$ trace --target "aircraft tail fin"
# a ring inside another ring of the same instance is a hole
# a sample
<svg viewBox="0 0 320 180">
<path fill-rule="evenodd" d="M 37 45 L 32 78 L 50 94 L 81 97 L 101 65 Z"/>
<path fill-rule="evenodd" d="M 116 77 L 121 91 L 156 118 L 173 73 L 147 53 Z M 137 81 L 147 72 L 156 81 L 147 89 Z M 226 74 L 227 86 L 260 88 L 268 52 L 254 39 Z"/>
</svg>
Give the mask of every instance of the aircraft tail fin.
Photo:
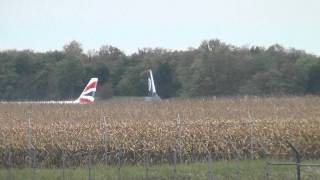
<svg viewBox="0 0 320 180">
<path fill-rule="evenodd" d="M 98 78 L 91 78 L 89 82 L 86 86 L 81 94 L 78 99 L 74 101 L 74 103 L 81 104 L 90 104 L 94 102 L 95 100 L 95 95 L 98 82 Z"/>
<path fill-rule="evenodd" d="M 148 101 L 161 100 L 161 99 L 158 95 L 156 91 L 155 82 L 154 84 L 153 74 L 151 69 L 149 69 L 148 72 L 149 72 L 148 83 L 148 94 L 149 96 L 144 98 L 146 99 L 144 100 Z"/>
<path fill-rule="evenodd" d="M 147 70 L 149 71 L 148 83 L 148 87 L 149 95 L 152 96 L 157 95 L 156 89 L 153 77 L 153 74 L 151 69 Z"/>
</svg>

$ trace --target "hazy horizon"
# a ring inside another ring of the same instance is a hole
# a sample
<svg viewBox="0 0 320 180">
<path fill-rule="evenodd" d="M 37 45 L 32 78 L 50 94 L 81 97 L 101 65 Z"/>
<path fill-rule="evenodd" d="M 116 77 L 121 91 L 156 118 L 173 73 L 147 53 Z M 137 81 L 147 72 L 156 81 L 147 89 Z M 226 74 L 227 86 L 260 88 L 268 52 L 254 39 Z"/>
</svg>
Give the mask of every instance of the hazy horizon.
<svg viewBox="0 0 320 180">
<path fill-rule="evenodd" d="M 152 47 L 142 47 L 137 49 L 136 51 L 128 52 L 125 50 L 118 47 L 114 46 L 111 44 L 104 44 L 99 47 L 95 49 L 84 49 L 83 47 L 84 45 L 80 42 L 76 40 L 74 40 L 64 43 L 66 44 L 61 45 L 61 48 L 44 50 L 37 50 L 29 48 L 25 48 L 21 49 L 14 48 L 2 49 L 0 47 L 0 52 L 3 51 L 12 51 L 10 50 L 22 51 L 27 50 L 38 53 L 43 53 L 55 51 L 61 51 L 63 50 L 63 46 L 73 41 L 80 43 L 83 50 L 83 53 L 87 54 L 93 51 L 99 51 L 102 46 L 107 45 L 115 47 L 119 49 L 127 55 L 131 55 L 138 52 L 139 49 L 149 48 L 154 49 L 159 48 L 164 49 L 170 51 L 187 51 L 194 48 L 195 49 L 199 47 L 203 41 L 211 40 L 215 40 L 215 38 L 211 39 L 207 39 L 200 42 L 199 42 L 197 46 L 190 46 L 186 48 L 175 49 L 171 49 L 164 47 L 156 47 L 158 46 Z M 248 45 L 248 44 L 241 45 L 237 45 L 223 41 L 224 40 L 218 39 L 223 43 L 224 43 L 228 45 L 235 46 L 241 48 L 261 47 L 266 49 L 273 45 L 278 45 L 283 46 L 286 50 L 290 50 L 292 48 L 299 51 L 303 51 L 306 53 L 311 54 L 316 56 L 320 56 L 319 54 L 314 54 L 316 53 L 309 52 L 303 49 L 299 49 L 294 47 L 287 47 L 281 44 L 277 43 L 270 44 L 269 46 L 260 46 L 252 44 Z"/>
</svg>

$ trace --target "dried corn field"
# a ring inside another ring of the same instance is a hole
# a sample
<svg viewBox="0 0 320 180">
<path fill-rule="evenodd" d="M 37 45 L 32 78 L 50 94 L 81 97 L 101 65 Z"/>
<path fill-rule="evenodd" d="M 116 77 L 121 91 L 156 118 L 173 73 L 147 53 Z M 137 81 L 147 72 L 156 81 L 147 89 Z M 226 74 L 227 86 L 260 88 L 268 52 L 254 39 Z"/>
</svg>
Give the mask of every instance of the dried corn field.
<svg viewBox="0 0 320 180">
<path fill-rule="evenodd" d="M 202 160 L 210 152 L 213 159 L 233 159 L 238 157 L 242 159 L 253 158 L 261 158 L 267 155 L 289 155 L 291 151 L 286 143 L 287 140 L 295 144 L 300 151 L 304 158 L 315 158 L 320 157 L 320 97 L 308 96 L 310 97 L 253 98 L 224 98 L 201 100 L 173 100 L 157 102 L 121 101 L 100 102 L 94 105 L 13 104 L 0 104 L 0 140 L 1 164 L 5 164 L 10 150 L 11 163 L 15 166 L 24 166 L 30 158 L 30 149 L 35 149 L 38 165 L 42 167 L 59 166 L 61 162 L 61 157 L 65 157 L 68 161 L 70 166 L 85 164 L 88 155 L 92 155 L 92 162 L 99 163 L 115 164 L 119 162 L 134 164 L 143 162 L 147 152 L 151 163 L 163 163 L 172 162 L 174 153 L 178 161 L 188 162 Z"/>
</svg>

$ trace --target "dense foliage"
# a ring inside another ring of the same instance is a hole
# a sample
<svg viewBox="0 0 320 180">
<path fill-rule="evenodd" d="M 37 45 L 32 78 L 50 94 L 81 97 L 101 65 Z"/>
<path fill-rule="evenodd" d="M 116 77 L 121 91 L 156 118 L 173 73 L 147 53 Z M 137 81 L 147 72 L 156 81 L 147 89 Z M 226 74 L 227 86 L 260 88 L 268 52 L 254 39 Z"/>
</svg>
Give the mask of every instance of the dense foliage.
<svg viewBox="0 0 320 180">
<path fill-rule="evenodd" d="M 84 53 L 80 43 L 73 41 L 63 47 L 63 51 L 52 51 L 41 53 L 28 50 L 21 51 L 11 50 L 0 51 L 0 99 L 4 100 L 21 99 L 54 99 L 75 98 L 79 94 L 83 87 L 91 77 L 96 76 L 100 78 L 98 94 L 99 98 L 108 98 L 114 96 L 146 96 L 147 83 L 146 79 L 147 75 L 145 70 L 149 68 L 153 70 L 159 95 L 164 98 L 180 96 L 212 96 L 257 95 L 307 94 L 320 92 L 320 58 L 296 49 L 287 49 L 277 44 L 267 48 L 261 47 L 236 47 L 217 40 L 203 41 L 198 48 L 185 51 L 174 51 L 158 48 L 154 49 L 144 48 L 131 55 L 127 55 L 116 47 L 106 45 L 101 47 L 100 50 Z"/>
</svg>

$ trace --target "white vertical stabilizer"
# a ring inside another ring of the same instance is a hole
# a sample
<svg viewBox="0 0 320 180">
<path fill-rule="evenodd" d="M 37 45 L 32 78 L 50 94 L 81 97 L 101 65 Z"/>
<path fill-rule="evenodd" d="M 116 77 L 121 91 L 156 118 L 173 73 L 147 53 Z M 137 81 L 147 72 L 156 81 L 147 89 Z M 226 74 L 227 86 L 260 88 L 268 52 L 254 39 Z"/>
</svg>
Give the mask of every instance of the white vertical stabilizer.
<svg viewBox="0 0 320 180">
<path fill-rule="evenodd" d="M 154 81 L 153 74 L 151 69 L 149 69 L 148 72 L 149 72 L 148 83 L 148 97 L 145 97 L 145 99 L 146 101 L 161 100 L 161 99 L 158 95 L 156 91 L 156 87 Z"/>
<path fill-rule="evenodd" d="M 150 82 L 151 88 L 151 90 L 152 94 L 156 94 L 156 89 L 153 77 L 152 71 L 150 68 L 149 72 L 150 76 L 149 78 L 151 83 Z"/>
</svg>

